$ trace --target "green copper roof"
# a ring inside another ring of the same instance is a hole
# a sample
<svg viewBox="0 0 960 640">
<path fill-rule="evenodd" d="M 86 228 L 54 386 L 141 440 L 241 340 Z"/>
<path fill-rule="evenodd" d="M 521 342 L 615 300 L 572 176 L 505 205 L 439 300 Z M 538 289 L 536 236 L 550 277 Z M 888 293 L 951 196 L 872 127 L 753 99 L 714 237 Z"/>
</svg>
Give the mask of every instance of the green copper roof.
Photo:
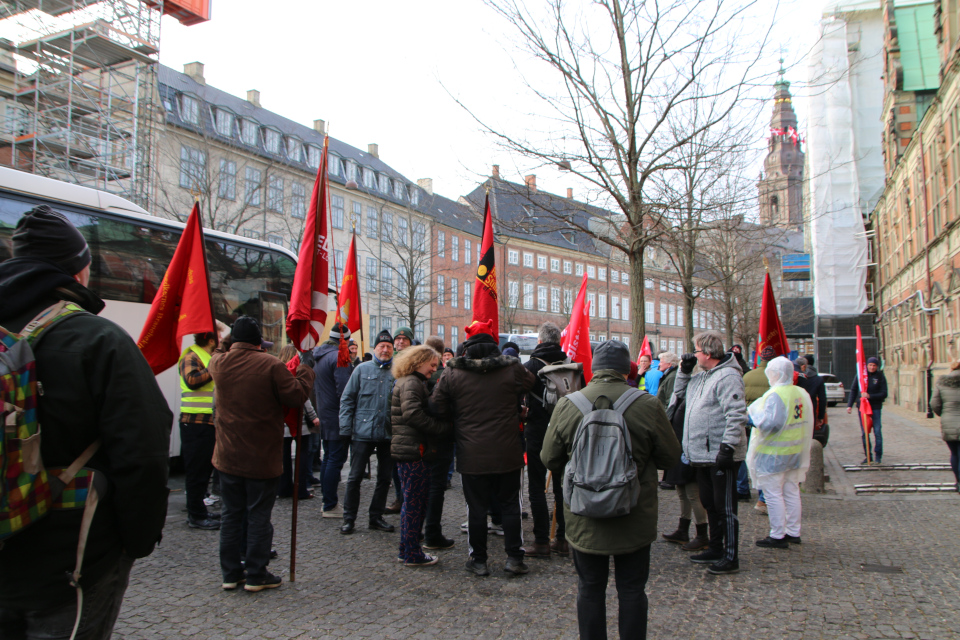
<svg viewBox="0 0 960 640">
<path fill-rule="evenodd" d="M 935 90 L 939 87 L 939 57 L 936 36 L 934 32 L 934 5 L 926 4 L 896 8 L 895 13 L 904 77 L 904 91 Z"/>
</svg>

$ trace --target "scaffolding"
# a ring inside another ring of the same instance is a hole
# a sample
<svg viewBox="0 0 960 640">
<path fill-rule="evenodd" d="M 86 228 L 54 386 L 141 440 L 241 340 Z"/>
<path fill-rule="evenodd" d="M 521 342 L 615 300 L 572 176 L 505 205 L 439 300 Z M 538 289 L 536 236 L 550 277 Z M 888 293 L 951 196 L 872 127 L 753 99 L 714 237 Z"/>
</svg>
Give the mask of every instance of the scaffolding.
<svg viewBox="0 0 960 640">
<path fill-rule="evenodd" d="M 148 201 L 151 178 L 153 127 L 158 118 L 157 75 L 161 12 L 137 0 L 16 0 L 4 3 L 7 20 L 16 22 L 22 40 L 0 42 L 15 58 L 13 97 L 2 116 L 2 144 L 9 145 L 9 165 L 22 170 L 115 193 L 145 207 Z"/>
</svg>

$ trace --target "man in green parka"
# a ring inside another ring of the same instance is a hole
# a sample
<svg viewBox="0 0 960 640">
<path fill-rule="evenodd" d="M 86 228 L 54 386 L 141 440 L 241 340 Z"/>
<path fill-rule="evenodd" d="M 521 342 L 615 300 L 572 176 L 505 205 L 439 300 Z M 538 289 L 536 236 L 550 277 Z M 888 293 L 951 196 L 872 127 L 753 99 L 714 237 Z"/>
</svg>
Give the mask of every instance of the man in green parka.
<svg viewBox="0 0 960 640">
<path fill-rule="evenodd" d="M 580 638 L 600 638 L 606 635 L 605 593 L 609 574 L 609 557 L 614 556 L 616 584 L 619 602 L 619 631 L 622 638 L 646 638 L 647 598 L 644 590 L 649 573 L 651 544 L 657 537 L 657 470 L 671 468 L 680 461 L 681 449 L 664 409 L 655 396 L 645 393 L 627 408 L 624 418 L 629 430 L 634 461 L 637 466 L 640 494 L 637 504 L 626 516 L 599 519 L 576 515 L 564 504 L 567 541 L 572 549 L 579 578 L 577 603 Z M 592 404 L 602 396 L 612 405 L 630 388 L 626 382 L 631 360 L 629 350 L 621 341 L 607 341 L 597 347 L 593 360 L 593 377 L 582 392 Z M 560 474 L 569 459 L 577 430 L 584 415 L 566 396 L 558 402 L 546 433 L 540 458 L 548 469 Z"/>
</svg>

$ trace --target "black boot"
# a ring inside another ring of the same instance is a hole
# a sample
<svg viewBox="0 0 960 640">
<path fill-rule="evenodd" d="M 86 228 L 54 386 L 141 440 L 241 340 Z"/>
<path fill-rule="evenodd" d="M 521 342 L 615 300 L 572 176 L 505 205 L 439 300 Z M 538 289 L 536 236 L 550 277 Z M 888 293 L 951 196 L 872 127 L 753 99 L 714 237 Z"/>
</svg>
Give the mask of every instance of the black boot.
<svg viewBox="0 0 960 640">
<path fill-rule="evenodd" d="M 686 544 L 681 547 L 683 551 L 701 551 L 709 548 L 708 523 L 694 525 L 696 526 L 696 537 Z"/>
<path fill-rule="evenodd" d="M 668 534 L 662 534 L 662 537 L 669 542 L 678 543 L 685 543 L 689 541 L 689 526 L 692 520 L 688 519 L 680 518 L 678 528 L 675 532 Z"/>
</svg>

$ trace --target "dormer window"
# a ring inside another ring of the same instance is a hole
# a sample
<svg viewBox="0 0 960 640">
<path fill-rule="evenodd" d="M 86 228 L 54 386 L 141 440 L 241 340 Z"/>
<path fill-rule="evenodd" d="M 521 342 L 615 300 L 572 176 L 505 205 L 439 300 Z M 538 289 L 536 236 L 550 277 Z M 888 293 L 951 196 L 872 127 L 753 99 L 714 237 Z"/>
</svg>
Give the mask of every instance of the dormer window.
<svg viewBox="0 0 960 640">
<path fill-rule="evenodd" d="M 257 123 L 248 119 L 243 119 L 241 122 L 241 139 L 244 144 L 251 146 L 257 146 L 258 142 L 258 135 L 259 127 Z"/>
<path fill-rule="evenodd" d="M 365 167 L 362 168 L 363 182 L 364 186 L 369 189 L 376 189 L 376 177 L 374 172 L 372 169 Z"/>
<path fill-rule="evenodd" d="M 322 151 L 319 147 L 312 145 L 307 145 L 308 165 L 314 169 L 318 169 L 320 165 Z M 330 175 L 340 175 L 342 172 L 340 158 L 331 155 L 329 158 L 329 169 Z M 334 163 L 337 163 L 337 172 L 334 171 Z"/>
<path fill-rule="evenodd" d="M 390 189 L 389 190 L 390 179 L 388 176 L 381 174 L 379 177 L 379 190 L 383 193 L 389 193 Z"/>
<path fill-rule="evenodd" d="M 231 112 L 221 108 L 215 108 L 215 124 L 217 133 L 222 136 L 232 138 L 234 129 L 235 115 Z"/>
<path fill-rule="evenodd" d="M 303 161 L 303 150 L 301 141 L 292 137 L 286 137 L 286 149 L 287 157 L 291 162 L 302 163 Z"/>
<path fill-rule="evenodd" d="M 411 185 L 409 191 L 410 201 L 413 206 L 417 206 L 419 204 L 420 190 L 415 186 Z"/>
<path fill-rule="evenodd" d="M 402 181 L 396 180 L 394 182 L 394 194 L 395 198 L 399 200 L 403 200 L 405 193 L 405 189 Z"/>
<path fill-rule="evenodd" d="M 341 158 L 335 155 L 328 155 L 328 174 L 332 176 L 343 176 L 343 162 Z M 318 152 L 317 163 L 317 168 L 319 165 L 319 154 Z"/>
<path fill-rule="evenodd" d="M 353 161 L 346 161 L 346 177 L 348 181 L 358 181 L 358 165 Z"/>
<path fill-rule="evenodd" d="M 267 152 L 274 154 L 280 154 L 281 136 L 279 131 L 269 128 L 265 128 L 265 147 Z"/>
<path fill-rule="evenodd" d="M 184 94 L 180 95 L 180 114 L 183 121 L 195 124 L 199 124 L 199 103 L 197 99 L 191 96 Z"/>
</svg>

